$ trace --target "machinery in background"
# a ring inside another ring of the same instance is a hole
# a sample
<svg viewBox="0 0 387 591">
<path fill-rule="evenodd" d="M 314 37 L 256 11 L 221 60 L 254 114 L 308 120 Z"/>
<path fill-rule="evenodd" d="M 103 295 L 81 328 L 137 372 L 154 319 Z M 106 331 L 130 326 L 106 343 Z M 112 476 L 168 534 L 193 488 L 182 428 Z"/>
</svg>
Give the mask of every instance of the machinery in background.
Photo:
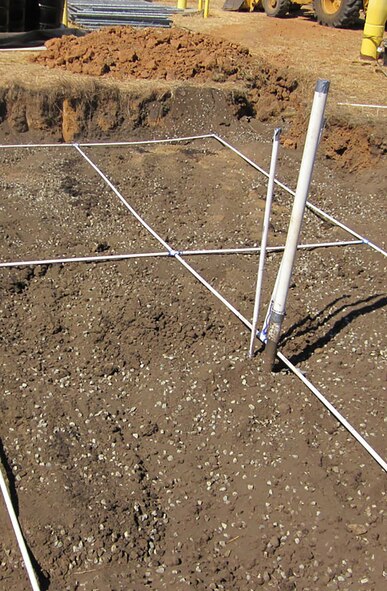
<svg viewBox="0 0 387 591">
<path fill-rule="evenodd" d="M 320 24 L 332 27 L 345 28 L 349 28 L 355 24 L 359 17 L 359 13 L 362 8 L 366 10 L 368 4 L 368 0 L 226 0 L 223 9 L 233 11 L 244 10 L 242 9 L 253 11 L 255 8 L 264 10 L 267 15 L 271 17 L 283 17 L 289 13 L 300 8 L 304 5 L 312 5 L 317 19 Z M 379 2 L 384 2 L 384 0 L 376 0 Z"/>
<path fill-rule="evenodd" d="M 20 32 L 41 29 L 54 29 L 59 27 L 62 21 L 65 0 L 0 0 L 0 32 Z"/>
<path fill-rule="evenodd" d="M 318 22 L 323 25 L 339 28 L 349 28 L 355 24 L 359 17 L 360 9 L 364 10 L 366 17 L 360 54 L 363 59 L 377 60 L 383 52 L 383 40 L 387 16 L 387 0 L 226 0 L 223 9 L 230 11 L 246 10 L 251 11 L 258 9 L 264 10 L 269 17 L 283 17 L 293 10 L 299 9 L 301 6 L 313 4 L 313 8 Z M 384 63 L 387 63 L 387 52 L 385 43 L 384 50 Z"/>
<path fill-rule="evenodd" d="M 379 57 L 379 51 L 381 50 L 387 17 L 387 0 L 369 0 L 364 29 L 360 55 L 362 59 L 375 60 Z M 387 65 L 386 44 L 384 47 L 384 65 Z"/>
</svg>

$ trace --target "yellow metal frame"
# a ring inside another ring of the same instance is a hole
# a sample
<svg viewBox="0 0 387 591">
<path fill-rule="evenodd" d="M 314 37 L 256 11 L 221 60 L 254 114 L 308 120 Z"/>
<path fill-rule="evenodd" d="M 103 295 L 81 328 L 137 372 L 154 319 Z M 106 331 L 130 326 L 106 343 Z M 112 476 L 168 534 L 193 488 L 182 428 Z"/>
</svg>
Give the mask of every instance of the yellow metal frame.
<svg viewBox="0 0 387 591">
<path fill-rule="evenodd" d="M 383 40 L 384 33 L 387 16 L 387 0 L 369 0 L 361 47 L 360 55 L 367 58 L 376 59 L 378 58 L 378 49 Z"/>
<path fill-rule="evenodd" d="M 68 27 L 68 9 L 67 0 L 65 0 L 64 5 L 63 11 L 62 24 L 67 27 Z"/>
</svg>

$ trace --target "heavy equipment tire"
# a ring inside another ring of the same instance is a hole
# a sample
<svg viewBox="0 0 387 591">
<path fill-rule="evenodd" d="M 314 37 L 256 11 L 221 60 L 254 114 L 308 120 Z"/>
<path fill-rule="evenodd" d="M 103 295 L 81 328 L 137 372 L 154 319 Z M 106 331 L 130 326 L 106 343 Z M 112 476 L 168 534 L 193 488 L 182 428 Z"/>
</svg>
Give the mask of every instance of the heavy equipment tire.
<svg viewBox="0 0 387 591">
<path fill-rule="evenodd" d="M 332 27 L 343 28 L 348 28 L 354 25 L 359 17 L 359 13 L 363 4 L 362 0 L 314 0 L 313 4 L 317 19 L 320 24 Z"/>
<path fill-rule="evenodd" d="M 262 4 L 265 12 L 267 16 L 274 17 L 283 17 L 288 13 L 291 1 L 292 0 L 262 0 Z"/>
<path fill-rule="evenodd" d="M 301 12 L 302 6 L 302 5 L 296 2 L 290 2 L 289 11 L 290 14 L 293 14 Z"/>
</svg>

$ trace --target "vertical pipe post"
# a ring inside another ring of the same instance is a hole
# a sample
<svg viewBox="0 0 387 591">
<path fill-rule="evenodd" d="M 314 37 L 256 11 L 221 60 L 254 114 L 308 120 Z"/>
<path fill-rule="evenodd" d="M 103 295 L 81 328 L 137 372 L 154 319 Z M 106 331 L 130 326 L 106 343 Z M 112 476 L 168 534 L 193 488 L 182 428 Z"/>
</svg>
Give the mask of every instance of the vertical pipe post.
<svg viewBox="0 0 387 591">
<path fill-rule="evenodd" d="M 203 9 L 203 0 L 198 0 L 198 10 L 200 13 Z"/>
<path fill-rule="evenodd" d="M 187 0 L 177 0 L 177 8 L 181 10 L 185 10 L 187 7 Z"/>
<path fill-rule="evenodd" d="M 66 27 L 68 27 L 68 4 L 67 0 L 65 0 L 64 5 L 63 11 L 62 24 Z"/>
<path fill-rule="evenodd" d="M 204 18 L 208 18 L 209 14 L 210 2 L 210 0 L 204 0 L 204 7 L 203 16 Z"/>
<path fill-rule="evenodd" d="M 285 313 L 287 297 L 290 285 L 291 277 L 298 245 L 304 213 L 312 176 L 316 155 L 324 123 L 324 113 L 330 84 L 328 80 L 318 80 L 316 84 L 314 98 L 304 149 L 287 237 L 285 248 L 279 272 L 278 281 L 269 321 L 267 342 L 265 350 L 265 365 L 270 372 L 274 363 L 283 320 Z"/>
<path fill-rule="evenodd" d="M 270 167 L 264 217 L 262 231 L 261 248 L 259 261 L 254 310 L 253 314 L 252 327 L 250 342 L 249 357 L 252 358 L 254 354 L 254 344 L 256 336 L 256 329 L 258 321 L 263 278 L 267 244 L 274 187 L 277 160 L 280 141 L 281 129 L 277 127 L 274 132 Z"/>
</svg>

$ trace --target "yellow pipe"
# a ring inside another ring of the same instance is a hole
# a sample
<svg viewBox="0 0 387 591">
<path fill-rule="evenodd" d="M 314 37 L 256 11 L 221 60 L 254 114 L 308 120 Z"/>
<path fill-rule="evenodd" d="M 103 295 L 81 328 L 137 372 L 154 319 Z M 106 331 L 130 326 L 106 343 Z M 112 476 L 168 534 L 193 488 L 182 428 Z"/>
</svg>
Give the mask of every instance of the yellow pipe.
<svg viewBox="0 0 387 591">
<path fill-rule="evenodd" d="M 62 24 L 66 27 L 68 27 L 68 9 L 67 0 L 65 0 L 64 4 L 63 13 Z"/>
<path fill-rule="evenodd" d="M 209 14 L 210 0 L 204 0 L 204 9 L 203 16 L 204 18 L 208 18 Z"/>
<path fill-rule="evenodd" d="M 378 48 L 382 42 L 387 18 L 387 0 L 369 0 L 369 1 L 360 53 L 362 57 L 374 59 L 378 59 Z"/>
<path fill-rule="evenodd" d="M 187 7 L 187 0 L 177 0 L 177 8 L 181 10 L 185 10 Z"/>
<path fill-rule="evenodd" d="M 203 0 L 198 0 L 198 11 L 202 11 L 203 9 Z"/>
</svg>

